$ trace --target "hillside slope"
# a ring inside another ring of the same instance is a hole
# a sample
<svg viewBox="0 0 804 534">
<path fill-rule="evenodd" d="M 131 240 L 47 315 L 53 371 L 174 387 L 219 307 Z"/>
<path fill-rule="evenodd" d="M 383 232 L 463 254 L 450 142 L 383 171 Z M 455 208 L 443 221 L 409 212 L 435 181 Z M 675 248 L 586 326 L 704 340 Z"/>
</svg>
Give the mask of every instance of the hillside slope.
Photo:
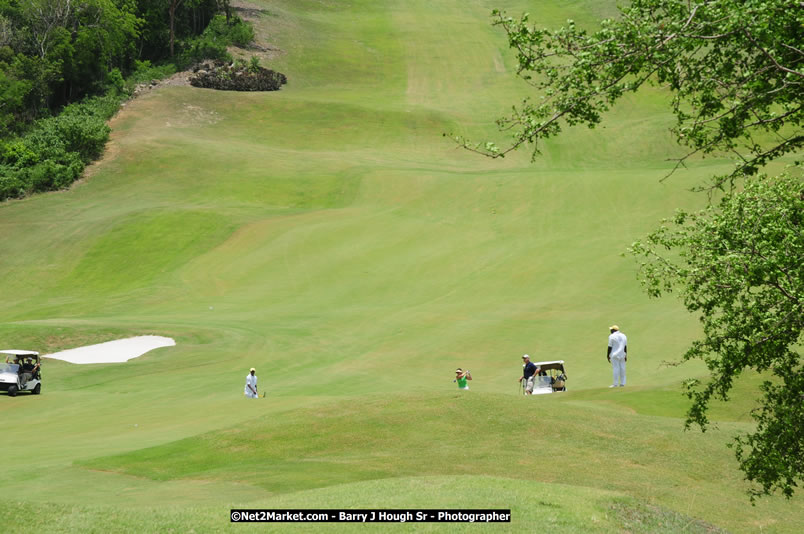
<svg viewBox="0 0 804 534">
<path fill-rule="evenodd" d="M 528 91 L 513 75 L 513 61 L 502 35 L 489 24 L 493 1 L 272 0 L 253 4 L 262 41 L 276 48 L 269 66 L 286 74 L 290 82 L 279 92 L 260 94 L 225 93 L 188 87 L 165 87 L 131 102 L 114 120 L 112 145 L 91 176 L 70 190 L 0 205 L 0 344 L 46 352 L 142 333 L 172 336 L 178 343 L 124 364 L 81 366 L 47 361 L 41 397 L 0 398 L 8 465 L 1 480 L 27 482 L 18 508 L 1 514 L 14 523 L 38 506 L 45 530 L 166 530 L 190 523 L 196 531 L 228 530 L 229 505 L 307 507 L 323 506 L 512 507 L 516 521 L 497 530 L 516 531 L 560 508 L 551 525 L 557 531 L 648 531 L 705 528 L 690 518 L 738 532 L 804 530 L 804 502 L 773 499 L 750 508 L 727 439 L 746 428 L 756 379 L 745 380 L 737 403 L 718 411 L 719 431 L 683 433 L 679 380 L 703 372 L 702 366 L 666 367 L 697 334 L 697 325 L 674 301 L 650 302 L 639 289 L 633 262 L 620 253 L 678 206 L 694 207 L 706 201 L 687 190 L 726 161 L 704 161 L 662 183 L 671 146 L 665 95 L 659 89 L 627 99 L 597 131 L 569 130 L 532 165 L 524 153 L 497 163 L 459 150 L 441 133 L 454 131 L 480 139 L 493 134 L 492 121 Z M 515 394 L 523 352 L 536 359 L 565 359 L 569 375 L 567 395 L 527 400 Z M 599 2 L 505 2 L 512 14 L 530 7 L 544 22 L 591 21 L 611 11 Z M 604 358 L 608 324 L 617 322 L 629 336 L 629 388 L 609 392 L 610 370 Z M 254 365 L 267 398 L 248 403 L 241 394 L 245 373 Z M 459 398 L 451 380 L 455 366 L 472 369 L 471 392 Z"/>
</svg>

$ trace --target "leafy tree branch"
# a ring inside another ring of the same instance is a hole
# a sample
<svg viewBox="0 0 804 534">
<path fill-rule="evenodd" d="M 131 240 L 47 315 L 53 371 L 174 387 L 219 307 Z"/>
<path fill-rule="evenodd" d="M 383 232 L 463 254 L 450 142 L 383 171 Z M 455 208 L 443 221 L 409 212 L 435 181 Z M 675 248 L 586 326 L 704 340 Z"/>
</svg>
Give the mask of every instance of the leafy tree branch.
<svg viewBox="0 0 804 534">
<path fill-rule="evenodd" d="M 796 3 L 788 0 L 714 0 L 691 2 L 675 0 L 636 0 L 620 10 L 620 18 L 601 20 L 599 29 L 591 33 L 580 28 L 571 20 L 559 30 L 540 29 L 530 24 L 528 13 L 517 20 L 500 11 L 493 11 L 494 24 L 504 30 L 518 61 L 517 74 L 538 92 L 538 101 L 524 100 L 510 115 L 497 120 L 498 127 L 512 136 L 509 144 L 501 146 L 493 142 L 474 143 L 464 137 L 452 136 L 461 146 L 493 158 L 503 157 L 511 151 L 529 144 L 534 158 L 539 154 L 539 142 L 559 134 L 563 126 L 584 125 L 594 129 L 606 111 L 628 92 L 635 92 L 647 82 L 667 87 L 673 94 L 672 110 L 677 120 L 672 130 L 680 144 L 691 149 L 686 156 L 676 160 L 679 168 L 691 155 L 736 152 L 742 162 L 730 174 L 714 178 L 714 187 L 721 187 L 744 175 L 751 175 L 770 160 L 800 149 L 804 143 L 802 135 L 777 136 L 801 126 L 804 115 L 802 110 L 804 18 Z"/>
</svg>

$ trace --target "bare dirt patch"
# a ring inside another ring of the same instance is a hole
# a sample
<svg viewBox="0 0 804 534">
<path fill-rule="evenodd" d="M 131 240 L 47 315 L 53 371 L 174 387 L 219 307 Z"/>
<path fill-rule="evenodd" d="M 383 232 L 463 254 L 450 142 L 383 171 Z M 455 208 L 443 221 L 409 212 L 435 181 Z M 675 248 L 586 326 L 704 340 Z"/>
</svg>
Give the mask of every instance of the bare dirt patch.
<svg viewBox="0 0 804 534">
<path fill-rule="evenodd" d="M 205 109 L 199 106 L 193 105 L 188 103 L 184 103 L 180 111 L 172 121 L 165 121 L 165 127 L 186 127 L 200 125 L 208 125 L 217 123 L 220 119 L 219 114 L 215 111 Z"/>
<path fill-rule="evenodd" d="M 271 42 L 263 24 L 268 18 L 277 16 L 276 14 L 265 8 L 253 3 L 243 0 L 238 0 L 231 3 L 236 14 L 245 21 L 252 23 L 255 31 L 255 40 L 248 48 L 244 49 L 236 47 L 230 47 L 229 52 L 235 57 L 242 57 L 245 55 L 256 55 L 264 63 L 271 60 L 284 53 L 276 44 Z"/>
</svg>

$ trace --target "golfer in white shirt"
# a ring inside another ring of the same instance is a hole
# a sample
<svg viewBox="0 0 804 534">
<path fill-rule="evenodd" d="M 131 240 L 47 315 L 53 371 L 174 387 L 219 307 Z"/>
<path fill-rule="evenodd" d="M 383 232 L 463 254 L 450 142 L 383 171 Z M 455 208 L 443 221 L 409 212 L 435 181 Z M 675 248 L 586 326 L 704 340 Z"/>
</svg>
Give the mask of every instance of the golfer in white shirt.
<svg viewBox="0 0 804 534">
<path fill-rule="evenodd" d="M 251 398 L 258 398 L 257 389 L 257 378 L 255 374 L 255 368 L 251 368 L 249 373 L 246 378 L 246 383 L 244 393 L 246 397 Z"/>
<path fill-rule="evenodd" d="M 626 383 L 627 342 L 627 336 L 622 333 L 617 325 L 610 326 L 610 335 L 608 341 L 607 360 L 611 363 L 613 371 L 613 383 L 609 388 L 620 387 L 624 387 Z"/>
</svg>

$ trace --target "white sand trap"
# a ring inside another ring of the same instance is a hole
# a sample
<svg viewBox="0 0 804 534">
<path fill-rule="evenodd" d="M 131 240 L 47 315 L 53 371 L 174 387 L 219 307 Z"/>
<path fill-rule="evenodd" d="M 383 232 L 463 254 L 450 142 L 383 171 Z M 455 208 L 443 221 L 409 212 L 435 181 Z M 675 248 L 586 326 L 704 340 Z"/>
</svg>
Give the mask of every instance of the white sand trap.
<svg viewBox="0 0 804 534">
<path fill-rule="evenodd" d="M 123 339 L 68 350 L 42 356 L 48 358 L 61 360 L 76 364 L 121 363 L 140 356 L 157 348 L 176 345 L 175 341 L 171 338 L 150 335 Z"/>
</svg>

